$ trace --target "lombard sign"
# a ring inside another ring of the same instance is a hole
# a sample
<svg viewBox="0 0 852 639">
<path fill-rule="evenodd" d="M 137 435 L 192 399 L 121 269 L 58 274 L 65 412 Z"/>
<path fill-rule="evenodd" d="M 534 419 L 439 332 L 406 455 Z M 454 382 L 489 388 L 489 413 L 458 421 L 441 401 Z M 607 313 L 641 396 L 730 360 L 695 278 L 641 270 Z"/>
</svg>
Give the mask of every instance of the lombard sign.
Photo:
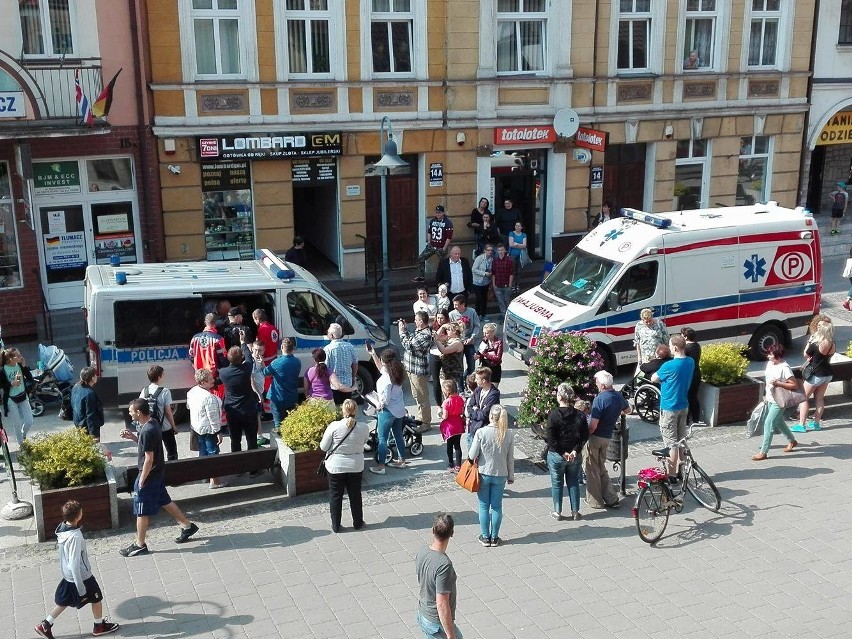
<svg viewBox="0 0 852 639">
<path fill-rule="evenodd" d="M 24 96 L 24 92 L 8 91 L 0 91 L 0 118 L 21 118 L 26 116 Z"/>
<path fill-rule="evenodd" d="M 515 145 L 527 143 L 554 143 L 557 139 L 557 134 L 555 130 L 552 126 L 515 126 L 513 127 L 499 127 L 495 128 L 495 145 Z"/>
<path fill-rule="evenodd" d="M 606 145 L 606 133 L 601 131 L 580 127 L 575 136 L 575 142 L 576 146 L 593 150 L 601 151 L 605 151 Z"/>
<path fill-rule="evenodd" d="M 234 135 L 208 136 L 198 138 L 199 157 L 204 160 L 237 159 L 270 160 L 297 157 L 336 156 L 342 155 L 342 135 L 339 131 L 327 133 L 292 133 L 261 135 Z"/>
</svg>

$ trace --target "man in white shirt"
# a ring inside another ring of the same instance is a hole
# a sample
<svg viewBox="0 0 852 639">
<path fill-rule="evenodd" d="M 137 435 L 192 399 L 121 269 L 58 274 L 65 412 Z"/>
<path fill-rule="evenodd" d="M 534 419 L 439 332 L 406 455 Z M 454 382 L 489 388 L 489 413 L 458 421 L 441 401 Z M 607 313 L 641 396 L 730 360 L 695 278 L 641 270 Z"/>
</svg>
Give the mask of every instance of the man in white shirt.
<svg viewBox="0 0 852 639">
<path fill-rule="evenodd" d="M 472 271 L 469 261 L 465 258 L 461 257 L 461 248 L 456 245 L 450 248 L 449 257 L 441 261 L 438 268 L 436 279 L 438 284 L 442 283 L 446 283 L 451 297 L 460 294 L 467 296 L 468 292 L 472 291 L 473 286 L 472 281 Z"/>
</svg>

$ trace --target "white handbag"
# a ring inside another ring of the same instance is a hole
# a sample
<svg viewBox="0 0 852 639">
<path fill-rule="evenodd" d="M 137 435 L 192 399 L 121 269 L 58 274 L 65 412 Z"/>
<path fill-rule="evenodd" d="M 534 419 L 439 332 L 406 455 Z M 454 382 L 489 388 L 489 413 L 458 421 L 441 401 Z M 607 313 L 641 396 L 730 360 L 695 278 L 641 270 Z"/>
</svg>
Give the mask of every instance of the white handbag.
<svg viewBox="0 0 852 639">
<path fill-rule="evenodd" d="M 852 257 L 849 257 L 846 261 L 842 275 L 845 278 L 852 278 Z"/>
</svg>

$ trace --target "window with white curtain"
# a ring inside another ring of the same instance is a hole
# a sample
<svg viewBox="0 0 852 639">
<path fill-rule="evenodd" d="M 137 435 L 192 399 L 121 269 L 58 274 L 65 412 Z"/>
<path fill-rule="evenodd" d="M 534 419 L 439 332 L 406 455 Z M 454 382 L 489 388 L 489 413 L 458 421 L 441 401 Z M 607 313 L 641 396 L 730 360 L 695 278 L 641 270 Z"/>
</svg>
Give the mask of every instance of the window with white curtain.
<svg viewBox="0 0 852 639">
<path fill-rule="evenodd" d="M 715 29 L 717 18 L 717 0 L 687 0 L 685 19 L 685 30 L 683 54 L 683 70 L 705 69 L 714 66 L 714 59 Z"/>
<path fill-rule="evenodd" d="M 755 203 L 768 201 L 769 188 L 768 181 L 769 176 L 770 140 L 769 136 L 749 136 L 741 138 L 741 148 L 739 158 L 738 180 L 736 190 L 736 205 L 750 205 Z"/>
<path fill-rule="evenodd" d="M 618 70 L 633 71 L 644 71 L 650 69 L 649 53 L 652 16 L 651 11 L 651 0 L 619 0 L 617 66 Z"/>
<path fill-rule="evenodd" d="M 687 210 L 704 208 L 706 199 L 705 186 L 707 182 L 706 170 L 708 163 L 708 156 L 707 141 L 702 139 L 678 140 L 675 167 L 675 180 L 673 195 L 677 200 L 677 210 Z"/>
<path fill-rule="evenodd" d="M 371 28 L 372 68 L 374 74 L 410 74 L 413 68 L 412 63 L 414 16 L 412 8 L 412 0 L 371 0 Z"/>
<path fill-rule="evenodd" d="M 330 75 L 330 45 L 329 40 L 331 15 L 328 0 L 286 0 L 285 9 L 288 66 L 290 74 L 319 75 Z"/>
<path fill-rule="evenodd" d="M 192 19 L 195 45 L 196 71 L 199 76 L 208 75 L 239 75 L 243 74 L 240 51 L 240 0 L 192 0 Z"/>
<path fill-rule="evenodd" d="M 751 0 L 751 16 L 748 55 L 748 67 L 772 67 L 776 65 L 781 14 L 781 0 Z"/>
<path fill-rule="evenodd" d="M 74 54 L 73 35 L 69 4 L 69 0 L 18 0 L 23 45 L 22 50 L 24 55 L 31 56 L 61 56 Z"/>
<path fill-rule="evenodd" d="M 540 72 L 545 70 L 547 9 L 545 0 L 497 0 L 497 33 L 496 37 L 497 57 L 497 73 Z"/>
</svg>

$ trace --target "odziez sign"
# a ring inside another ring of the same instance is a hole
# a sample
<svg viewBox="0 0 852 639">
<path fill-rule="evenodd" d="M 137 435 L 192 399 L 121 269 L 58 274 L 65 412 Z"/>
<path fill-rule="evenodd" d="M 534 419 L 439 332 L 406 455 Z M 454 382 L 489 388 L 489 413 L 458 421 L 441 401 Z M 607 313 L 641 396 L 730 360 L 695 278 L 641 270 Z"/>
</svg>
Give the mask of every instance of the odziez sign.
<svg viewBox="0 0 852 639">
<path fill-rule="evenodd" d="M 258 135 L 227 135 L 198 137 L 198 156 L 203 160 L 235 159 L 270 160 L 297 157 L 334 156 L 342 155 L 342 133 L 338 132 L 300 133 L 277 133 Z"/>
</svg>

